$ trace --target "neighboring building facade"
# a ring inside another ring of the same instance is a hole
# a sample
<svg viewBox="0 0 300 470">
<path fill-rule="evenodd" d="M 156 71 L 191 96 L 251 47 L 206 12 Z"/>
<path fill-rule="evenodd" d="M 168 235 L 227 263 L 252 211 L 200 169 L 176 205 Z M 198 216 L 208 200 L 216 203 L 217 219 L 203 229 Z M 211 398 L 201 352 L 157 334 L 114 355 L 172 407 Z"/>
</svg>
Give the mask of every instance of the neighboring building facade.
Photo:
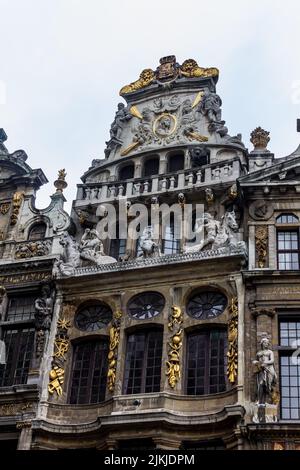
<svg viewBox="0 0 300 470">
<path fill-rule="evenodd" d="M 300 449 L 300 365 L 297 361 L 298 339 L 300 347 L 300 279 L 299 275 L 300 183 L 300 147 L 290 156 L 276 159 L 268 150 L 269 133 L 258 127 L 250 136 L 255 149 L 248 153 L 239 135 L 231 137 L 221 115 L 221 99 L 216 93 L 218 69 L 201 67 L 191 58 L 180 65 L 172 55 L 161 59 L 157 70 L 145 69 L 135 82 L 122 88 L 120 93 L 127 103 L 118 106 L 103 159 L 94 161 L 82 177 L 70 217 L 64 210 L 65 171 L 60 171 L 49 207 L 39 211 L 34 204 L 36 192 L 47 180 L 41 170 L 32 170 L 27 164 L 25 151 L 9 153 L 5 146 L 6 134 L 0 130 L 0 316 L 0 448 L 39 449 L 251 449 Z M 117 215 L 110 237 L 104 237 L 105 221 L 113 221 L 114 211 Z M 133 229 L 137 214 L 142 228 L 136 240 Z M 159 212 L 163 206 L 175 208 L 170 218 Z M 189 221 L 195 232 L 188 238 L 186 230 Z M 154 226 L 150 215 L 156 215 L 158 223 Z"/>
</svg>

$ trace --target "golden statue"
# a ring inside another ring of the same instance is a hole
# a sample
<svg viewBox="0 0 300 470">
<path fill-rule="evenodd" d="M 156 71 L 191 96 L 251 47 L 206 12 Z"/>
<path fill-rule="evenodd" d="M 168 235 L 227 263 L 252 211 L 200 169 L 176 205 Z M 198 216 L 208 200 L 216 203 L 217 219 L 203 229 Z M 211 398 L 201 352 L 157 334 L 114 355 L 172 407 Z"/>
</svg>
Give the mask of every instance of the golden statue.
<svg viewBox="0 0 300 470">
<path fill-rule="evenodd" d="M 121 95 L 133 92 L 146 87 L 148 86 L 154 81 L 155 77 L 155 72 L 151 69 L 144 69 L 141 73 L 138 80 L 122 87 L 119 94 Z"/>
<path fill-rule="evenodd" d="M 219 70 L 216 68 L 203 68 L 198 66 L 197 62 L 193 59 L 188 59 L 183 62 L 183 63 L 180 68 L 181 74 L 188 78 L 203 77 L 215 77 L 219 75 Z"/>
</svg>

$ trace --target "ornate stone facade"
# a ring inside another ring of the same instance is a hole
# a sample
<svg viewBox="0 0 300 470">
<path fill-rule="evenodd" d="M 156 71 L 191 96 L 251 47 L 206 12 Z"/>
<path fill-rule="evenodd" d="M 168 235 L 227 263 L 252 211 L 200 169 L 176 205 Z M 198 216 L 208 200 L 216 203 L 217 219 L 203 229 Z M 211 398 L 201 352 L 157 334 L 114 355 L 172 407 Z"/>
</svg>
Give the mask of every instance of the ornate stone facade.
<svg viewBox="0 0 300 470">
<path fill-rule="evenodd" d="M 41 211 L 35 207 L 36 190 L 47 181 L 42 171 L 29 168 L 24 150 L 10 154 L 5 145 L 6 133 L 0 129 L 0 285 L 0 437 L 14 439 L 19 449 L 54 449 L 77 448 L 117 449 L 125 445 L 170 449 L 210 448 L 237 449 L 298 449 L 300 440 L 300 389 L 288 381 L 300 373 L 293 369 L 300 329 L 299 237 L 300 225 L 300 148 L 287 157 L 277 158 L 268 150 L 269 133 L 258 127 L 250 135 L 255 150 L 247 152 L 240 135 L 230 136 L 222 116 L 222 101 L 216 90 L 219 70 L 200 66 L 191 58 L 179 64 L 174 56 L 161 58 L 158 69 L 144 69 L 137 80 L 123 87 L 120 92 L 126 102 L 118 105 L 103 158 L 95 159 L 82 177 L 70 216 L 63 210 L 66 171 L 60 169 L 49 207 Z M 17 342 L 23 340 L 24 356 L 22 371 L 6 355 L 18 357 Z M 118 215 L 114 226 L 115 236 L 104 237 L 105 223 L 113 219 L 114 213 Z M 138 211 L 140 218 L 140 234 L 134 238 L 133 224 Z M 176 207 L 165 224 L 161 207 Z M 156 228 L 149 216 L 159 216 Z M 188 221 L 193 226 L 192 236 L 187 231 Z M 3 343 L 7 350 L 3 357 Z"/>
</svg>

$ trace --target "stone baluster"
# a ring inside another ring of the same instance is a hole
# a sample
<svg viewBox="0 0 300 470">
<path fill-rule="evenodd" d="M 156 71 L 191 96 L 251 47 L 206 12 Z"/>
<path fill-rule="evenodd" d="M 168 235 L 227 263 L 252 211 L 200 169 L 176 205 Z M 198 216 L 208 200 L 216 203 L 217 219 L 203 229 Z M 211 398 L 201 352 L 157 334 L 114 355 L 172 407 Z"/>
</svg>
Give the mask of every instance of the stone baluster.
<svg viewBox="0 0 300 470">
<path fill-rule="evenodd" d="M 217 167 L 213 169 L 212 172 L 212 179 L 215 180 L 219 180 L 220 178 L 221 171 L 220 167 Z"/>
<path fill-rule="evenodd" d="M 201 184 L 201 178 L 202 174 L 201 170 L 198 170 L 196 174 L 196 182 L 197 186 L 199 184 Z"/>
<path fill-rule="evenodd" d="M 91 188 L 87 187 L 85 189 L 85 199 L 90 200 L 91 198 Z"/>
<path fill-rule="evenodd" d="M 192 187 L 193 186 L 193 182 L 194 176 L 192 172 L 188 174 L 188 187 Z"/>
<path fill-rule="evenodd" d="M 170 182 L 169 190 L 170 188 L 170 190 L 174 190 L 175 188 L 175 182 L 176 180 L 174 176 L 171 176 L 169 180 Z"/>
<path fill-rule="evenodd" d="M 140 194 L 141 190 L 141 184 L 142 183 L 138 182 L 134 185 L 135 194 Z"/>
<path fill-rule="evenodd" d="M 159 180 L 156 176 L 156 178 L 153 178 L 152 181 L 151 192 L 157 192 L 158 190 Z"/>
<path fill-rule="evenodd" d="M 230 165 L 226 164 L 227 165 L 224 165 L 223 169 L 223 173 L 225 177 L 230 176 L 232 173 L 232 167 Z"/>
<path fill-rule="evenodd" d="M 133 195 L 133 184 L 132 182 L 128 182 L 126 186 L 126 196 L 129 197 Z"/>
<path fill-rule="evenodd" d="M 110 193 L 110 195 L 113 199 L 116 195 L 116 188 L 114 185 L 109 187 Z"/>
<path fill-rule="evenodd" d="M 149 191 L 149 181 L 145 181 L 143 185 L 143 191 L 144 193 L 148 193 Z"/>
<path fill-rule="evenodd" d="M 96 187 L 92 188 L 91 193 L 91 199 L 96 199 L 98 194 L 98 189 L 99 188 Z"/>
<path fill-rule="evenodd" d="M 165 178 L 164 177 L 161 181 L 161 189 L 162 191 L 166 191 L 167 189 L 167 179 Z"/>
<path fill-rule="evenodd" d="M 122 184 L 118 186 L 118 196 L 123 196 L 124 192 L 124 187 Z"/>
</svg>

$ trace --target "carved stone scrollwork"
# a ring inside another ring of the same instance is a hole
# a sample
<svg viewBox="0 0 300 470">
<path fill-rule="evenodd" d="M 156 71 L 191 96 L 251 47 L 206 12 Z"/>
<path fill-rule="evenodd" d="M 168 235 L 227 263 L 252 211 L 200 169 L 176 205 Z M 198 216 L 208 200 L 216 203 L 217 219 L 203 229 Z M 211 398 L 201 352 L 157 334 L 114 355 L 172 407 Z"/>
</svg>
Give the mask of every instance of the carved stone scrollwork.
<svg viewBox="0 0 300 470">
<path fill-rule="evenodd" d="M 267 257 L 268 243 L 268 226 L 264 226 L 260 225 L 262 226 L 257 226 L 255 230 L 255 240 L 256 252 L 257 264 L 259 268 L 265 268 L 266 266 Z"/>
<path fill-rule="evenodd" d="M 227 356 L 228 360 L 227 367 L 227 376 L 230 383 L 234 384 L 236 381 L 238 369 L 238 301 L 237 296 L 231 299 L 231 304 L 229 309 L 230 315 L 228 326 L 228 349 Z"/>
<path fill-rule="evenodd" d="M 4 202 L 6 203 L 1 203 L 0 206 L 0 214 L 2 215 L 6 215 L 8 212 L 10 208 L 10 203 L 8 202 Z"/>
<path fill-rule="evenodd" d="M 183 316 L 180 307 L 173 305 L 171 313 L 169 317 L 169 321 L 168 326 L 169 330 L 173 333 L 168 343 L 169 349 L 168 356 L 169 360 L 165 363 L 167 367 L 166 374 L 168 377 L 168 381 L 171 388 L 175 388 L 176 385 L 181 376 L 180 365 L 180 352 L 182 345 L 182 341 L 183 331 L 181 327 L 183 320 Z"/>
<path fill-rule="evenodd" d="M 109 344 L 108 365 L 107 386 L 109 391 L 112 392 L 114 391 L 116 376 L 117 359 L 118 351 L 118 347 L 120 339 L 120 328 L 122 313 L 119 309 L 114 314 L 113 318 L 112 325 L 109 331 L 110 340 Z"/>
<path fill-rule="evenodd" d="M 62 387 L 64 380 L 64 363 L 66 360 L 66 353 L 68 352 L 70 341 L 69 343 L 68 329 L 70 328 L 71 324 L 69 320 L 63 316 L 57 321 L 57 333 L 54 342 L 54 350 L 53 355 L 52 368 L 49 374 L 49 378 L 48 391 L 52 396 L 56 391 L 57 397 L 61 396 L 63 392 Z M 71 305 L 64 305 L 64 314 L 68 313 L 68 310 L 73 308 Z"/>
</svg>

